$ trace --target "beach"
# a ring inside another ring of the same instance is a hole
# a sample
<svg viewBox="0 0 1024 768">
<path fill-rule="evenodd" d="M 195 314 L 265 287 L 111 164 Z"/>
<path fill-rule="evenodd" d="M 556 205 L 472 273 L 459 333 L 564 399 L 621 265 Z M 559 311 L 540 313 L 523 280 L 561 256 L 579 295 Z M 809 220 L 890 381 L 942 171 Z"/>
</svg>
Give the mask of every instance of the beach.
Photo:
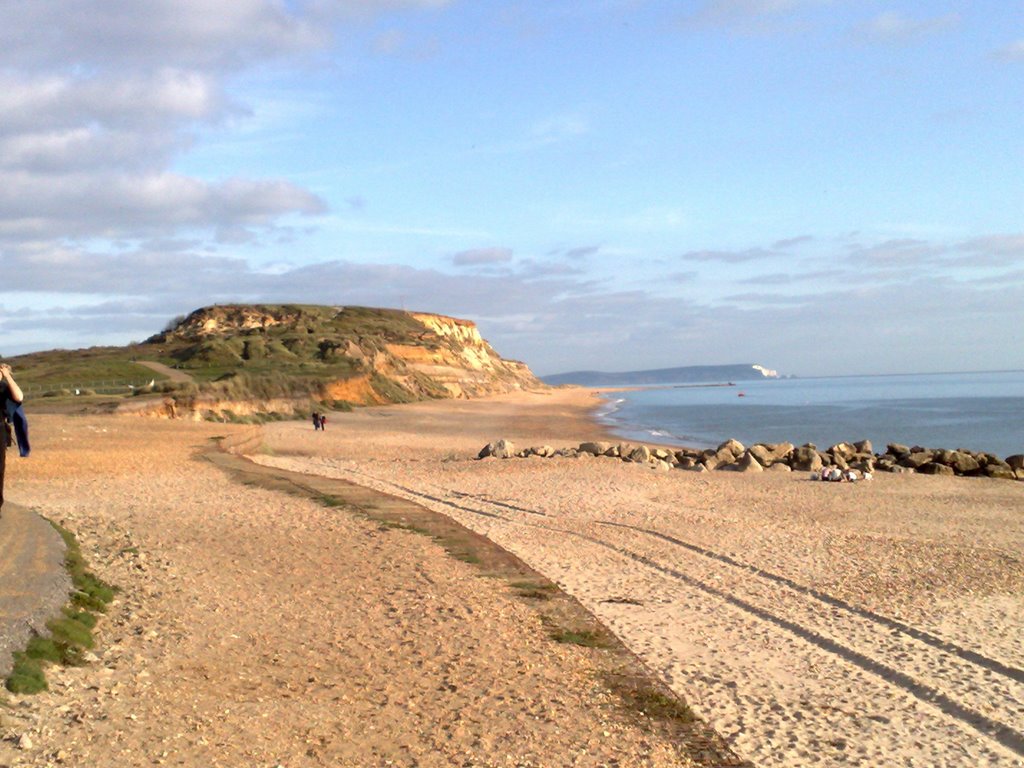
<svg viewBox="0 0 1024 768">
<path fill-rule="evenodd" d="M 9 498 L 53 517 L 76 533 L 98 573 L 124 590 L 101 628 L 93 665 L 53 671 L 51 691 L 0 713 L 0 765 L 689 765 L 675 745 L 636 724 L 596 682 L 593 650 L 554 642 L 528 604 L 420 534 L 392 529 L 301 496 L 237 482 L 201 455 L 213 445 L 236 439 L 261 467 L 347 481 L 432 509 L 487 537 L 574 596 L 737 752 L 755 765 L 1011 766 L 1024 757 L 1024 483 L 986 479 L 879 474 L 871 483 L 813 483 L 800 474 L 659 472 L 608 458 L 475 459 L 483 445 L 498 438 L 558 448 L 612 436 L 592 418 L 595 392 L 570 389 L 332 412 L 322 433 L 305 420 L 242 426 L 123 417 L 41 416 L 34 420 L 34 457 L 11 462 Z M 18 734 L 29 734 L 31 748 L 18 748 Z"/>
</svg>

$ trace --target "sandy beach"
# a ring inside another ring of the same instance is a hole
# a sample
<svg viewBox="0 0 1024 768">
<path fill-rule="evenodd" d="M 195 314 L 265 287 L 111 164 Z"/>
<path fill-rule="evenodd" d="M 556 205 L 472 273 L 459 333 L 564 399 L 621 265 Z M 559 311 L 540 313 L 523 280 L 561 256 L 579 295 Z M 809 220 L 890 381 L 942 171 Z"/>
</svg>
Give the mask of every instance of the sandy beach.
<svg viewBox="0 0 1024 768">
<path fill-rule="evenodd" d="M 332 414 L 324 433 L 305 422 L 280 422 L 259 428 L 114 417 L 38 416 L 33 422 L 35 450 L 31 460 L 11 462 L 9 498 L 47 513 L 76 532 L 99 574 L 124 589 L 102 629 L 93 665 L 53 672 L 51 692 L 0 710 L 0 765 L 374 766 L 379 765 L 667 766 L 692 764 L 671 742 L 641 727 L 596 682 L 593 650 L 553 642 L 529 605 L 422 535 L 383 527 L 306 498 L 236 482 L 200 456 L 213 440 L 252 436 L 252 460 L 263 466 L 351 481 L 441 512 L 498 543 L 577 598 L 745 758 L 763 766 L 1007 766 L 1024 764 L 1024 484 L 980 479 L 880 475 L 872 483 L 822 484 L 794 474 L 659 473 L 611 459 L 474 459 L 484 443 L 503 437 L 524 445 L 569 446 L 607 436 L 589 417 L 594 394 L 581 389 L 467 401 L 440 401 Z"/>
<path fill-rule="evenodd" d="M 476 403 L 432 403 L 339 415 L 324 434 L 287 423 L 267 428 L 268 454 L 255 458 L 261 463 L 339 477 L 408 497 L 452 516 L 512 551 L 578 598 L 719 731 L 745 757 L 767 766 L 840 765 L 1020 765 L 1024 754 L 1024 563 L 1024 485 L 1005 481 L 884 475 L 867 484 L 812 483 L 801 475 L 657 473 L 611 459 L 470 459 L 487 441 L 503 437 L 525 445 L 567 446 L 595 436 L 595 425 L 572 421 L 572 409 L 587 408 L 589 392 L 561 392 Z"/>
</svg>

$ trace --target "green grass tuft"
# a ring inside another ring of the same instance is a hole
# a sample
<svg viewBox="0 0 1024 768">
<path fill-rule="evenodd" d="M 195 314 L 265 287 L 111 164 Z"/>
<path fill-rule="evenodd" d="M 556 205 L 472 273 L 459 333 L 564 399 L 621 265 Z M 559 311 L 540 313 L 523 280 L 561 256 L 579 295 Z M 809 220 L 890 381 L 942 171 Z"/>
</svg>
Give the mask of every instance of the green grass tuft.
<svg viewBox="0 0 1024 768">
<path fill-rule="evenodd" d="M 14 667 L 5 684 L 7 689 L 14 694 L 25 695 L 38 693 L 48 689 L 41 660 L 30 658 L 21 652 L 14 655 Z"/>
</svg>

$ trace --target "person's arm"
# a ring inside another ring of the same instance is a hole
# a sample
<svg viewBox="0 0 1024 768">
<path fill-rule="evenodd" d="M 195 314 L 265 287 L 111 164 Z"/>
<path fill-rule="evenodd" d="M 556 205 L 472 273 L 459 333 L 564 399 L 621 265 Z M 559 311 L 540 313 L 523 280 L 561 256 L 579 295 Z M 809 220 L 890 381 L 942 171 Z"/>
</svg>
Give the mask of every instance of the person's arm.
<svg viewBox="0 0 1024 768">
<path fill-rule="evenodd" d="M 4 363 L 0 365 L 0 378 L 6 382 L 11 399 L 18 403 L 22 402 L 24 398 L 22 390 L 13 377 L 10 365 Z"/>
</svg>

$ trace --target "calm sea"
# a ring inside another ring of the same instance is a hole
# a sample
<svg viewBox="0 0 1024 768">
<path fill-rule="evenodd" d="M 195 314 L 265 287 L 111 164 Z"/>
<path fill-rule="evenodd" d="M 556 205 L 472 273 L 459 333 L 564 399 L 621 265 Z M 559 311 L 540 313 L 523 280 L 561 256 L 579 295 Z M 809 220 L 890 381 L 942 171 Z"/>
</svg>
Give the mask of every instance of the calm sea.
<svg viewBox="0 0 1024 768">
<path fill-rule="evenodd" d="M 990 452 L 1003 457 L 1024 452 L 1024 371 L 1003 372 L 789 379 L 766 379 L 719 387 L 678 385 L 607 394 L 608 403 L 600 412 L 600 419 L 624 438 L 697 447 L 712 447 L 731 437 L 745 443 L 789 441 L 797 445 L 810 442 L 824 449 L 838 442 L 870 439 L 878 452 L 891 442 L 935 448 L 959 448 Z"/>
</svg>

